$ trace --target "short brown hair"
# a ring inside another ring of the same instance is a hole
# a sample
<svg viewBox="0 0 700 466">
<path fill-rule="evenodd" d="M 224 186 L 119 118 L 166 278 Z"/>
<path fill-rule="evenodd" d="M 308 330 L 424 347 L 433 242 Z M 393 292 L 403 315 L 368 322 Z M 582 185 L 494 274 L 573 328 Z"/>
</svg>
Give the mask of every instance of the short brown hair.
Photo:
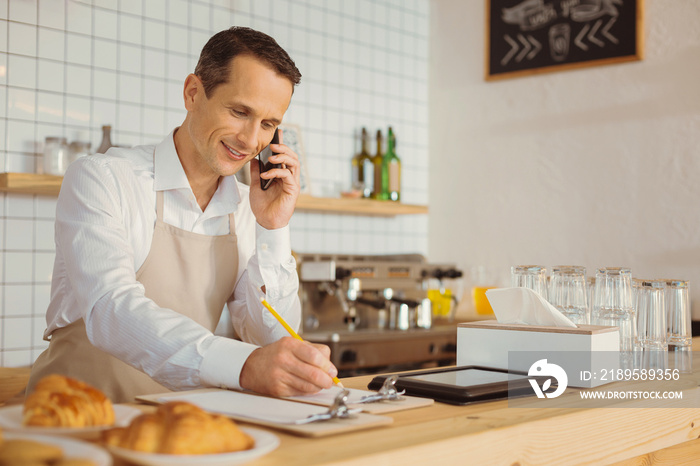
<svg viewBox="0 0 700 466">
<path fill-rule="evenodd" d="M 293 85 L 300 84 L 301 74 L 293 61 L 287 53 L 273 38 L 268 35 L 250 28 L 233 26 L 212 36 L 203 48 L 197 65 L 194 74 L 198 76 L 204 85 L 205 94 L 209 97 L 216 87 L 227 82 L 230 69 L 230 63 L 235 56 L 247 54 L 259 59 L 273 68 L 282 76 L 287 78 Z"/>
</svg>

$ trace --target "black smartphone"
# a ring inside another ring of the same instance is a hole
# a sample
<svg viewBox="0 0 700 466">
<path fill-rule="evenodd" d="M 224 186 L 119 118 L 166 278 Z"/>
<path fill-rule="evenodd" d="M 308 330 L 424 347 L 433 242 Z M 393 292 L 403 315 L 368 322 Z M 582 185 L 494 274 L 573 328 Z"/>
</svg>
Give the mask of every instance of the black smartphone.
<svg viewBox="0 0 700 466">
<path fill-rule="evenodd" d="M 280 164 L 274 164 L 269 162 L 269 157 L 278 153 L 272 151 L 269 145 L 258 154 L 260 174 L 274 168 L 280 168 L 283 166 Z M 263 179 L 261 176 L 260 181 L 262 190 L 266 190 L 275 180 L 274 178 L 270 179 Z M 278 129 L 276 129 L 273 137 L 270 144 L 278 144 L 279 142 Z"/>
</svg>

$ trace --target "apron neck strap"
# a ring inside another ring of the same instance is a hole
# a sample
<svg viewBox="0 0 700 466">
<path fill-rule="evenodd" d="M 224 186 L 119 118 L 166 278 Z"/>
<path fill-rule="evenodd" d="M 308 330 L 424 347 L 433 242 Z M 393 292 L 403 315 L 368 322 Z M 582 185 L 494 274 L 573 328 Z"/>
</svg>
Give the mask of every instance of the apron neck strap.
<svg viewBox="0 0 700 466">
<path fill-rule="evenodd" d="M 235 227 L 234 214 L 233 212 L 229 214 L 229 221 L 230 235 L 235 235 Z"/>
<path fill-rule="evenodd" d="M 162 222 L 163 220 L 163 191 L 157 191 L 156 194 L 156 206 L 157 220 Z"/>
</svg>

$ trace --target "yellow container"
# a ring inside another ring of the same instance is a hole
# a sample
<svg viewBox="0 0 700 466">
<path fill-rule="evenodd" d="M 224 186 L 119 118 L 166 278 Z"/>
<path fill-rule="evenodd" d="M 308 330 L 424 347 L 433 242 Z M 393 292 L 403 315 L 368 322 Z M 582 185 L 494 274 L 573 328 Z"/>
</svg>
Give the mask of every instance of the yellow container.
<svg viewBox="0 0 700 466">
<path fill-rule="evenodd" d="M 427 292 L 427 298 L 430 299 L 432 307 L 432 315 L 438 317 L 448 317 L 450 314 L 452 303 L 452 296 L 451 289 L 445 289 L 441 291 L 440 289 L 429 289 Z"/>
<path fill-rule="evenodd" d="M 477 286 L 472 288 L 472 294 L 474 302 L 475 309 L 477 314 L 482 315 L 493 315 L 494 313 L 492 308 L 485 293 L 490 289 L 497 288 L 495 287 L 481 287 Z"/>
</svg>

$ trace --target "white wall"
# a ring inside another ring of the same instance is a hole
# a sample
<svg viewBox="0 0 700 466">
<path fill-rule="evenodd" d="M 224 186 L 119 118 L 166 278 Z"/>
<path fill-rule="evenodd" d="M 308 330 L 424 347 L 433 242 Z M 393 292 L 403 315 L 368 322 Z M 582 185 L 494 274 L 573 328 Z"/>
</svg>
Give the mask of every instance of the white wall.
<svg viewBox="0 0 700 466">
<path fill-rule="evenodd" d="M 484 1 L 431 0 L 430 89 L 430 203 L 429 252 L 433 260 L 457 259 L 463 268 L 479 265 L 494 267 L 508 280 L 511 264 L 586 265 L 589 276 L 602 266 L 630 266 L 635 278 L 688 278 L 697 309 L 700 296 L 700 93 L 700 3 L 695 0 L 646 0 L 645 55 L 644 61 L 489 82 L 484 81 Z"/>
<path fill-rule="evenodd" d="M 271 34 L 290 54 L 304 75 L 284 122 L 301 125 L 312 192 L 323 195 L 330 186 L 350 184 L 350 159 L 357 148 L 353 136 L 364 125 L 373 133 L 393 124 L 403 165 L 403 199 L 409 203 L 428 203 L 428 2 L 421 0 L 0 0 L 0 171 L 35 172 L 46 136 L 85 137 L 98 147 L 103 123 L 114 125 L 113 143 L 127 145 L 158 142 L 184 119 L 181 89 L 186 75 L 193 70 L 201 47 L 212 34 L 233 25 L 249 26 Z M 47 345 L 41 338 L 45 326 L 44 315 L 49 299 L 54 250 L 53 235 L 55 197 L 0 193 L 0 366 L 29 365 Z M 291 223 L 292 247 L 300 253 L 427 253 L 427 215 L 384 218 L 297 213 Z"/>
</svg>

